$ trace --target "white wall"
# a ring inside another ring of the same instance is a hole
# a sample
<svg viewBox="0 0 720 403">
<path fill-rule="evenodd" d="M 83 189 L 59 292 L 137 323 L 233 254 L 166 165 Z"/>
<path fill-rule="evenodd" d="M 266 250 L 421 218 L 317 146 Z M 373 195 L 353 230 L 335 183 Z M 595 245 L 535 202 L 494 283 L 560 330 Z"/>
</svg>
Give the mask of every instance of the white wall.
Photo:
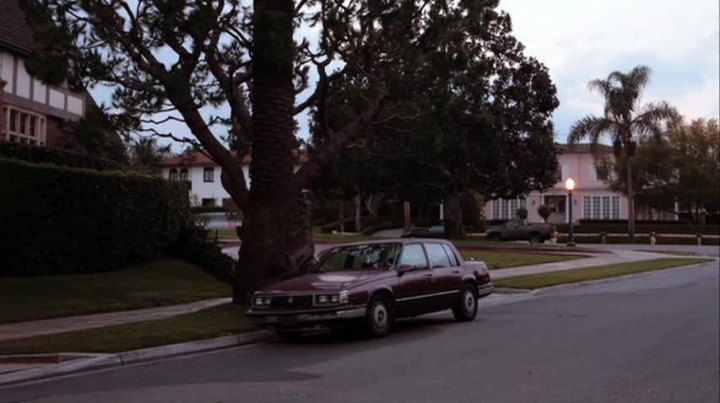
<svg viewBox="0 0 720 403">
<path fill-rule="evenodd" d="M 221 166 L 214 166 L 214 178 L 213 182 L 204 182 L 204 166 L 187 167 L 189 179 L 191 183 L 190 197 L 192 206 L 198 206 L 202 205 L 202 199 L 215 199 L 215 206 L 222 206 L 222 200 L 231 197 L 223 187 L 221 181 Z M 162 169 L 162 175 L 165 179 L 169 179 L 170 171 L 172 169 L 167 167 Z M 250 184 L 248 166 L 243 166 L 243 172 L 247 183 Z M 178 175 L 183 167 L 177 167 Z"/>
</svg>

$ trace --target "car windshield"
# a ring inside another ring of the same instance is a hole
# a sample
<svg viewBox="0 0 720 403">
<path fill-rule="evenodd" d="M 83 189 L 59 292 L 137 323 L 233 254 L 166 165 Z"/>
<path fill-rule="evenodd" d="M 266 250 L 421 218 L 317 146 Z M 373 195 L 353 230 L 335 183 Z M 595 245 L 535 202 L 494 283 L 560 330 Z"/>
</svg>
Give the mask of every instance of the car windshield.
<svg viewBox="0 0 720 403">
<path fill-rule="evenodd" d="M 326 253 L 322 256 L 316 270 L 320 272 L 369 270 L 385 269 L 393 266 L 401 247 L 400 243 L 375 243 L 371 244 L 367 244 L 337 247 Z"/>
</svg>

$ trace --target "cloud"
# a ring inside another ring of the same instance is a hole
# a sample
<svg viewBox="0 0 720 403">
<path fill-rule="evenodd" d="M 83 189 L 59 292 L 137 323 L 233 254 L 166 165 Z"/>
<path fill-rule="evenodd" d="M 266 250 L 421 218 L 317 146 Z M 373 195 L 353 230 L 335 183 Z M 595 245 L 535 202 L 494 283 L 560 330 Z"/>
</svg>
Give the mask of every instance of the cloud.
<svg viewBox="0 0 720 403">
<path fill-rule="evenodd" d="M 718 18 L 720 12 L 718 0 L 689 0 L 682 3 L 671 0 L 607 0 L 600 2 L 569 0 L 503 0 L 499 6 L 511 14 L 515 36 L 526 45 L 526 54 L 534 56 L 547 65 L 556 84 L 561 105 L 555 114 L 556 127 L 562 141 L 570 125 L 585 114 L 602 113 L 602 97 L 587 91 L 586 84 L 590 79 L 606 77 L 613 70 L 627 71 L 638 64 L 646 64 L 654 70 L 643 101 L 665 100 L 677 106 L 688 118 L 718 116 L 720 68 Z"/>
</svg>

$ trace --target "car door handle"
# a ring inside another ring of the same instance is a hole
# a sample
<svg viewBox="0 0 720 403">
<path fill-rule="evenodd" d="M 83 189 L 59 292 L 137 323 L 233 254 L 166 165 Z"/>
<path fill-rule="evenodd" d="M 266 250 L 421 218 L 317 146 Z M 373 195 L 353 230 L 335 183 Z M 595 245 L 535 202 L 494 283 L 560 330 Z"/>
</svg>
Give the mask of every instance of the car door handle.
<svg viewBox="0 0 720 403">
<path fill-rule="evenodd" d="M 432 274 L 430 273 L 426 274 L 425 273 L 424 277 L 432 277 Z"/>
<path fill-rule="evenodd" d="M 453 270 L 452 273 L 455 274 L 459 274 L 460 272 L 460 270 Z"/>
</svg>

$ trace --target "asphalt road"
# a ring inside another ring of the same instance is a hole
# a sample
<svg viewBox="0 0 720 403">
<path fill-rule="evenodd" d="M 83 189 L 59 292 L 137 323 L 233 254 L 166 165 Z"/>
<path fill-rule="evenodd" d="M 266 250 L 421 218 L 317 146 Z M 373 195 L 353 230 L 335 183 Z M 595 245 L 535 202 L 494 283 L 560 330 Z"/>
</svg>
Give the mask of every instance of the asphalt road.
<svg viewBox="0 0 720 403">
<path fill-rule="evenodd" d="M 500 296 L 485 304 L 475 322 L 455 323 L 448 312 L 399 323 L 395 333 L 382 340 L 370 340 L 347 335 L 319 335 L 294 344 L 272 343 L 83 374 L 13 387 L 0 389 L 0 401 L 5 402 L 324 402 L 511 402 L 515 403 L 546 402 L 654 402 L 718 402 L 720 369 L 719 334 L 719 289 L 718 262 L 698 268 L 671 270 L 593 285 L 550 290 L 533 295 Z"/>
</svg>

